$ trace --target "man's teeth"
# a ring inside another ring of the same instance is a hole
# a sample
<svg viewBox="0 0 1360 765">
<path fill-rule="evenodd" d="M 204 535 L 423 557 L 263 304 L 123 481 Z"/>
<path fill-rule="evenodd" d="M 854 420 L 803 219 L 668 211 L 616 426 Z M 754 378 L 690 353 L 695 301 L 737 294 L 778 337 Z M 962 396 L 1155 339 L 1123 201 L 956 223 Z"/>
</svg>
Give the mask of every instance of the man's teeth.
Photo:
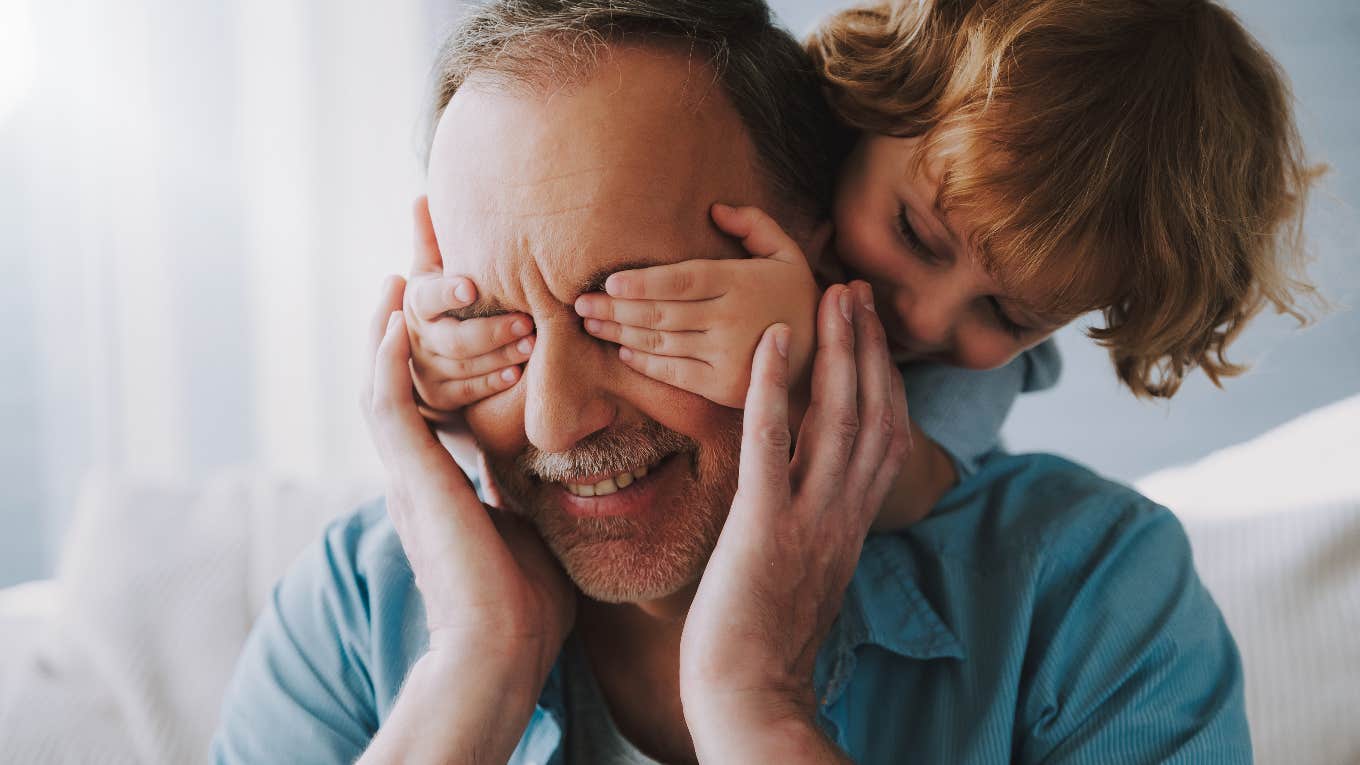
<svg viewBox="0 0 1360 765">
<path fill-rule="evenodd" d="M 609 495 L 629 486 L 635 481 L 644 477 L 648 474 L 649 466 L 643 466 L 633 470 L 621 473 L 611 478 L 607 478 L 595 484 L 578 484 L 566 483 L 562 484 L 570 494 L 581 497 L 592 497 Z"/>
</svg>

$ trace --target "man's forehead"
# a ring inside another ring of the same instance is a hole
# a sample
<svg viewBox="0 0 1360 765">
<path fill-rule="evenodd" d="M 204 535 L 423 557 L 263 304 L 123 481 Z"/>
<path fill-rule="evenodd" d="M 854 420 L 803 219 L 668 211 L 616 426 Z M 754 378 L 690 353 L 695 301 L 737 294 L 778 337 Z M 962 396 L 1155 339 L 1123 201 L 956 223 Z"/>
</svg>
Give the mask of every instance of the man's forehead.
<svg viewBox="0 0 1360 765">
<path fill-rule="evenodd" d="M 734 246 L 716 233 L 707 216 L 711 203 L 766 204 L 766 189 L 755 166 L 754 152 L 738 114 L 718 91 L 703 102 L 675 97 L 674 89 L 691 87 L 692 74 L 685 60 L 655 53 L 620 54 L 602 64 L 595 79 L 559 92 L 499 91 L 476 87 L 458 92 L 438 125 L 430 166 L 430 205 L 447 270 L 486 281 L 483 292 L 514 291 L 514 284 L 532 276 L 523 269 L 538 270 L 553 292 L 566 301 L 588 287 L 598 287 L 609 273 L 631 267 L 731 254 Z M 513 294 L 505 302 L 521 302 Z"/>
</svg>

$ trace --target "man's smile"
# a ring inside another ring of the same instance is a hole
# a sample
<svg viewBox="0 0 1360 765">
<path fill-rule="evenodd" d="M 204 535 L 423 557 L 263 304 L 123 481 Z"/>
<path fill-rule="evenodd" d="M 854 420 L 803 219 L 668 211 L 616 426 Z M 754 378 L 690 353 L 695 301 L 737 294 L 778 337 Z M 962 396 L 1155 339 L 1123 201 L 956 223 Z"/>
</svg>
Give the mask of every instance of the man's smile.
<svg viewBox="0 0 1360 765">
<path fill-rule="evenodd" d="M 666 487 L 665 483 L 679 478 L 689 460 L 675 458 L 682 453 L 674 453 L 651 465 L 645 465 L 613 475 L 607 475 L 592 483 L 597 476 L 584 477 L 577 482 L 551 482 L 561 507 L 568 515 L 579 517 L 636 516 L 645 513 L 661 498 L 669 495 L 663 489 L 673 490 L 679 487 Z"/>
<path fill-rule="evenodd" d="M 657 465 L 660 460 L 650 465 L 641 465 L 630 470 L 610 475 L 605 474 L 580 478 L 572 482 L 557 482 L 575 496 L 584 497 L 607 496 L 628 487 L 637 481 L 647 476 L 649 471 Z"/>
</svg>

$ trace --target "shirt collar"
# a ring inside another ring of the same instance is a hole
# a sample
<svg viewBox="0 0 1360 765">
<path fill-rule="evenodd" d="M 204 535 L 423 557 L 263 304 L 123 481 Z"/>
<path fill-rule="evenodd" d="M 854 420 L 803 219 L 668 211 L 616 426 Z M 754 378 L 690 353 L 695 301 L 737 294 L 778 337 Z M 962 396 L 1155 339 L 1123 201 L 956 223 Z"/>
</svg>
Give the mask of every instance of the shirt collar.
<svg viewBox="0 0 1360 765">
<path fill-rule="evenodd" d="M 818 655 L 813 681 L 823 710 L 835 703 L 845 691 L 856 664 L 856 650 L 870 644 L 906 658 L 924 660 L 949 658 L 962 660 L 966 657 L 961 643 L 917 585 L 911 551 L 903 536 L 886 534 L 869 536 L 864 545 L 859 562 L 846 593 L 840 611 Z M 562 660 L 560 656 L 546 683 L 531 722 L 510 763 L 560 763 L 565 709 L 562 675 Z"/>
<path fill-rule="evenodd" d="M 865 542 L 858 565 L 845 594 L 840 613 L 819 653 L 814 679 L 821 707 L 830 706 L 843 694 L 856 664 L 855 652 L 862 646 L 871 645 L 906 658 L 924 660 L 949 658 L 962 660 L 966 657 L 961 643 L 918 586 L 908 542 L 900 535 L 871 535 Z"/>
</svg>

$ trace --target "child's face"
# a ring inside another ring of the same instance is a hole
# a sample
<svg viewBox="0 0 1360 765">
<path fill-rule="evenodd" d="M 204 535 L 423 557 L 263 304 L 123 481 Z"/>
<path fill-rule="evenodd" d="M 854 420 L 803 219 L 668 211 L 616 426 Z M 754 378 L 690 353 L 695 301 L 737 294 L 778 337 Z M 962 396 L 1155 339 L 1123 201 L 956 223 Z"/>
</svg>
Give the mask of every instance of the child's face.
<svg viewBox="0 0 1360 765">
<path fill-rule="evenodd" d="M 1031 282 L 1021 290 L 1009 294 L 986 270 L 968 243 L 967 228 L 938 214 L 934 206 L 939 178 L 928 157 L 914 173 L 911 159 L 920 139 L 864 136 L 843 168 L 835 201 L 836 251 L 847 270 L 871 283 L 892 351 L 901 360 L 931 360 L 973 369 L 989 369 L 1003 365 L 1075 317 L 1036 314 L 1029 306 L 1043 303 L 1045 285 Z"/>
</svg>

